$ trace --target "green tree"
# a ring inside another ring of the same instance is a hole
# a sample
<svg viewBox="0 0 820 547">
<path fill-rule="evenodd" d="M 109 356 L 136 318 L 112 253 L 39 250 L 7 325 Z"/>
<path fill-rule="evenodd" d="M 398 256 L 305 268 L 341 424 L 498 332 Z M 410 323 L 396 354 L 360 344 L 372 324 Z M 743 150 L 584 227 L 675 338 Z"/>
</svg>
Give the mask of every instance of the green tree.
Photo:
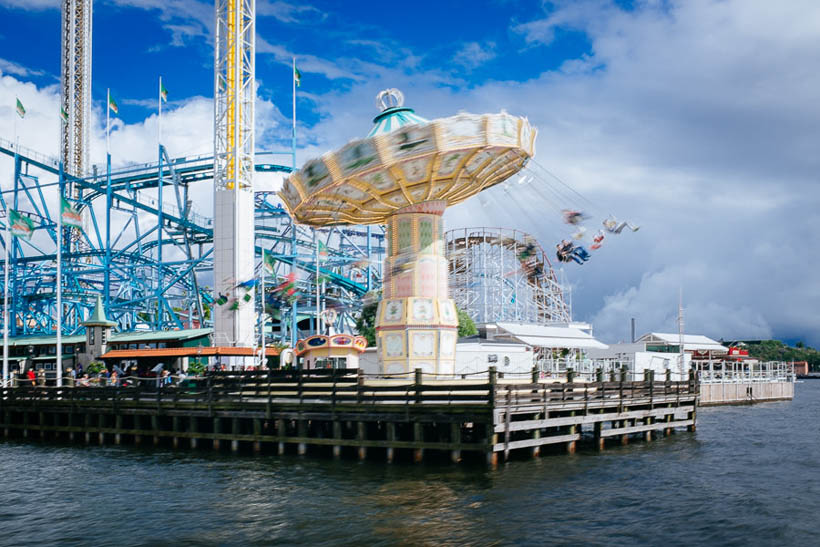
<svg viewBox="0 0 820 547">
<path fill-rule="evenodd" d="M 378 301 L 364 305 L 360 314 L 356 321 L 356 329 L 358 333 L 366 338 L 368 345 L 372 347 L 376 346 L 376 332 L 375 328 L 376 314 L 378 305 Z"/>
<path fill-rule="evenodd" d="M 466 311 L 457 308 L 458 322 L 458 336 L 459 338 L 471 336 L 478 334 L 478 331 L 473 320 L 471 318 Z"/>
</svg>

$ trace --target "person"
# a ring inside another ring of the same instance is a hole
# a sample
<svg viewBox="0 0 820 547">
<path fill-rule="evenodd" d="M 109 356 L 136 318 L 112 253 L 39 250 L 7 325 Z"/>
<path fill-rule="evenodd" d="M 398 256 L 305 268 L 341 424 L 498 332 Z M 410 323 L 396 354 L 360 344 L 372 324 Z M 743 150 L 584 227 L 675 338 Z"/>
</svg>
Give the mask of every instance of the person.
<svg viewBox="0 0 820 547">
<path fill-rule="evenodd" d="M 81 387 L 89 387 L 90 385 L 90 380 L 88 374 L 84 374 L 78 381 L 78 385 Z"/>
<path fill-rule="evenodd" d="M 620 234 L 625 227 L 629 227 L 631 231 L 635 232 L 639 230 L 641 226 L 634 226 L 629 223 L 625 221 L 619 223 L 615 217 L 611 216 L 609 218 L 605 219 L 602 223 L 604 227 L 608 232 L 616 234 Z"/>
<path fill-rule="evenodd" d="M 562 213 L 564 220 L 567 224 L 576 225 L 580 224 L 584 220 L 585 216 L 582 212 L 574 210 L 564 209 Z"/>
<path fill-rule="evenodd" d="M 577 230 L 573 233 L 571 237 L 576 240 L 580 240 L 584 238 L 586 233 L 586 228 L 582 226 L 579 226 Z"/>
<path fill-rule="evenodd" d="M 161 381 L 163 386 L 167 386 L 171 384 L 171 376 L 169 371 L 167 370 L 163 370 L 162 373 Z"/>
<path fill-rule="evenodd" d="M 177 383 L 181 385 L 183 381 L 187 378 L 187 375 L 184 370 L 180 369 L 178 372 L 178 376 Z"/>
<path fill-rule="evenodd" d="M 119 377 L 116 371 L 113 371 L 110 376 L 108 385 L 111 386 L 115 387 L 119 387 Z"/>
<path fill-rule="evenodd" d="M 573 261 L 579 264 L 583 264 L 591 257 L 583 246 L 576 246 L 570 241 L 564 240 L 557 245 L 557 256 L 559 261 L 564 262 L 568 262 Z"/>
<path fill-rule="evenodd" d="M 36 378 L 37 378 L 36 374 L 33 369 L 29 369 L 26 373 L 26 377 L 30 382 L 30 383 L 33 388 L 36 384 Z"/>
<path fill-rule="evenodd" d="M 583 264 L 591 257 L 584 247 L 579 245 L 580 246 L 574 246 L 570 255 L 571 259 L 579 264 Z"/>
<path fill-rule="evenodd" d="M 603 230 L 599 230 L 593 238 L 593 244 L 589 247 L 593 250 L 597 250 L 601 248 L 603 241 L 605 237 Z"/>
<path fill-rule="evenodd" d="M 83 367 L 81 363 L 77 365 L 76 374 L 77 377 L 81 377 L 83 373 Z"/>
</svg>

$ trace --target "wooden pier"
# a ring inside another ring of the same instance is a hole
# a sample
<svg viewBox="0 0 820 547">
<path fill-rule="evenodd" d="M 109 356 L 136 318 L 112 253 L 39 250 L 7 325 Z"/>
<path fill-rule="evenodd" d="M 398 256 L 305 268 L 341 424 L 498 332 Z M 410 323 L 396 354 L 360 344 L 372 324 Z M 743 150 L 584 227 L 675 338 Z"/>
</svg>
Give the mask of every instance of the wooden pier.
<svg viewBox="0 0 820 547">
<path fill-rule="evenodd" d="M 493 370 L 482 379 L 428 380 L 417 370 L 414 379 L 371 379 L 356 371 L 273 371 L 220 373 L 172 387 L 20 387 L 0 389 L 0 425 L 5 437 L 50 439 L 89 443 L 146 444 L 202 449 L 307 454 L 375 459 L 420 461 L 430 456 L 445 456 L 456 462 L 466 459 L 484 459 L 492 465 L 520 454 L 532 458 L 548 448 L 574 453 L 580 444 L 602 451 L 608 443 L 626 443 L 637 437 L 647 440 L 673 432 L 677 428 L 695 429 L 698 385 L 694 378 L 687 382 L 643 382 L 601 381 L 584 383 L 543 381 L 503 379 Z"/>
</svg>

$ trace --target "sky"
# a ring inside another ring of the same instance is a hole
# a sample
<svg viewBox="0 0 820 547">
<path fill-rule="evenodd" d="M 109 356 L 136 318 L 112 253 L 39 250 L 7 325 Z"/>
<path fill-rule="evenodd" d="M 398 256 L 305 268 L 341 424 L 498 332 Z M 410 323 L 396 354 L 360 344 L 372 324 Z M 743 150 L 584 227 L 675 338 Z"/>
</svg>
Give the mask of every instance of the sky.
<svg viewBox="0 0 820 547">
<path fill-rule="evenodd" d="M 596 337 L 608 343 L 628 339 L 630 317 L 636 317 L 638 332 L 677 332 L 678 297 L 682 290 L 687 332 L 728 339 L 778 338 L 820 345 L 820 246 L 814 231 L 820 220 L 820 130 L 820 4 L 814 0 L 694 0 L 574 1 L 500 0 L 403 3 L 257 1 L 257 149 L 276 152 L 290 149 L 291 59 L 294 55 L 303 79 L 297 98 L 298 164 L 367 134 L 378 111 L 373 100 L 380 89 L 401 88 L 409 106 L 428 119 L 456 114 L 507 111 L 527 118 L 539 130 L 535 163 L 548 177 L 520 186 L 513 201 L 497 188 L 487 192 L 484 206 L 476 198 L 447 210 L 447 227 L 500 226 L 528 230 L 548 250 L 570 232 L 559 220 L 562 207 L 588 211 L 590 232 L 609 214 L 641 225 L 639 232 L 610 236 L 587 264 L 564 266 L 563 276 L 571 286 L 574 318 L 592 323 Z M 106 88 L 121 106 L 111 137 L 112 161 L 117 165 L 156 159 L 157 79 L 161 74 L 170 99 L 163 116 L 164 141 L 172 156 L 212 152 L 213 4 L 194 0 L 107 0 L 94 3 L 92 161 L 103 162 Z M 0 0 L 0 136 L 54 156 L 59 144 L 59 7 L 53 0 Z M 10 161 L 0 161 L 0 185 L 11 185 Z M 25 103 L 27 118 L 15 122 L 14 97 Z"/>
</svg>

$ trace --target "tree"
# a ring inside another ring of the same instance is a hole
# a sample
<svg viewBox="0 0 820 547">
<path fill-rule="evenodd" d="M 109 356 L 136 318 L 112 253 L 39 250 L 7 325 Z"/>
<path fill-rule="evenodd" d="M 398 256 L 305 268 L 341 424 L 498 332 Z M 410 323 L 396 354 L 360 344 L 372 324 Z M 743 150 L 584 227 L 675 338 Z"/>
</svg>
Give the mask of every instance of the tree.
<svg viewBox="0 0 820 547">
<path fill-rule="evenodd" d="M 466 311 L 457 308 L 458 322 L 458 337 L 461 338 L 471 336 L 478 334 L 478 331 L 473 320 L 471 318 Z"/>
<path fill-rule="evenodd" d="M 375 347 L 376 345 L 376 332 L 375 328 L 376 314 L 378 306 L 378 301 L 377 301 L 364 305 L 360 314 L 356 321 L 356 329 L 360 335 L 365 337 L 368 343 L 368 346 Z"/>
</svg>

